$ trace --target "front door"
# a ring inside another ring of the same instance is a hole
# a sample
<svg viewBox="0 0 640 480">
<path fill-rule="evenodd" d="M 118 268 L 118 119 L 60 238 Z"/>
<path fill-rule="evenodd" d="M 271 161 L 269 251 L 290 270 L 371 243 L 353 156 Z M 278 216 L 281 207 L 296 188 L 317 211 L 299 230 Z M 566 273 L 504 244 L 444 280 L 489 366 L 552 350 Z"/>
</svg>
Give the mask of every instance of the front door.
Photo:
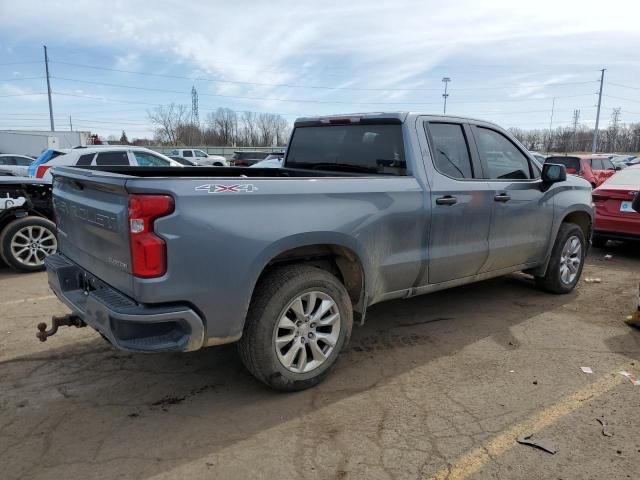
<svg viewBox="0 0 640 480">
<path fill-rule="evenodd" d="M 549 195 L 542 191 L 539 170 L 523 151 L 504 134 L 487 126 L 474 125 L 472 129 L 480 160 L 491 190 L 492 215 L 488 259 L 480 271 L 488 272 L 525 264 L 538 262 L 545 256 L 549 243 L 553 217 L 553 202 Z"/>
<path fill-rule="evenodd" d="M 430 147 L 431 161 L 425 158 L 425 166 L 430 186 L 431 220 L 427 253 L 429 263 L 428 284 L 439 283 L 471 276 L 478 272 L 487 259 L 492 196 L 487 182 L 477 179 L 482 177 L 477 156 L 469 147 L 471 134 L 468 125 L 443 118 L 443 121 L 431 121 L 423 123 Z"/>
</svg>

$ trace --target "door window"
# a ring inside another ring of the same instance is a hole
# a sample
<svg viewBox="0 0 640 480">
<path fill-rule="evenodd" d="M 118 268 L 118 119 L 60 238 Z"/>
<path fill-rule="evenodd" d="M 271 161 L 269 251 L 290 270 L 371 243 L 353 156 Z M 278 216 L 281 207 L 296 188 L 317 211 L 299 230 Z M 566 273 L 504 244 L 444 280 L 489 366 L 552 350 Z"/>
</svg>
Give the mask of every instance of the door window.
<svg viewBox="0 0 640 480">
<path fill-rule="evenodd" d="M 464 179 L 473 178 L 473 169 L 471 163 L 468 146 L 464 133 L 462 125 L 458 124 L 438 123 L 429 123 L 428 128 L 433 142 L 434 158 L 435 167 L 440 173 L 456 179 Z"/>
<path fill-rule="evenodd" d="M 608 159 L 603 159 L 602 162 L 603 166 L 605 170 L 615 170 L 615 168 L 612 162 Z"/>
<path fill-rule="evenodd" d="M 183 157 L 193 157 L 193 154 L 191 150 L 183 150 Z"/>
<path fill-rule="evenodd" d="M 490 179 L 531 179 L 531 173 L 529 161 L 525 155 L 508 139 L 500 133 L 486 128 L 478 127 L 478 149 L 480 157 L 487 167 L 488 171 L 488 175 Z"/>
<path fill-rule="evenodd" d="M 23 166 L 30 166 L 33 161 L 33 160 L 26 158 L 18 157 L 14 157 L 14 159 L 16 163 L 16 165 Z"/>
<path fill-rule="evenodd" d="M 128 156 L 126 151 L 116 151 L 112 152 L 102 152 L 98 153 L 96 160 L 96 165 L 111 166 L 128 166 L 129 164 Z"/>
<path fill-rule="evenodd" d="M 86 154 L 79 157 L 77 164 L 77 166 L 90 166 L 92 162 L 95 155 L 96 154 L 92 153 L 90 154 Z"/>
<path fill-rule="evenodd" d="M 0 157 L 0 165 L 13 165 L 13 157 Z"/>
<path fill-rule="evenodd" d="M 194 150 L 195 156 L 201 158 L 205 158 L 209 156 L 204 152 L 200 150 Z"/>
<path fill-rule="evenodd" d="M 591 162 L 591 166 L 593 170 L 603 170 L 603 168 L 602 161 L 599 159 L 592 159 Z"/>
<path fill-rule="evenodd" d="M 144 152 L 134 152 L 134 154 L 136 161 L 139 166 L 168 166 L 170 165 L 168 161 L 164 159 L 148 153 Z"/>
</svg>

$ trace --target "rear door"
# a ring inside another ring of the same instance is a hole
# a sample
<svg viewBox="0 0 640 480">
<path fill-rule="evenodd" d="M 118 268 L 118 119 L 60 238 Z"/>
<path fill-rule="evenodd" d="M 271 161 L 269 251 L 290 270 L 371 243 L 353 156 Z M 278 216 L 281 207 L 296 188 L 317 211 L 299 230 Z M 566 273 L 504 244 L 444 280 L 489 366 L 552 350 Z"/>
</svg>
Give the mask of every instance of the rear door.
<svg viewBox="0 0 640 480">
<path fill-rule="evenodd" d="M 602 169 L 600 178 L 601 178 L 600 184 L 602 183 L 615 174 L 616 170 L 613 163 L 610 159 L 604 158 L 601 159 L 602 165 Z"/>
<path fill-rule="evenodd" d="M 521 148 L 502 132 L 484 124 L 479 124 L 472 127 L 473 134 L 484 173 L 490 187 L 492 209 L 488 259 L 480 271 L 488 272 L 539 261 L 544 257 L 549 241 L 553 216 L 553 203 L 551 198 L 542 191 L 539 171 Z"/>
<path fill-rule="evenodd" d="M 439 283 L 471 276 L 478 272 L 487 259 L 491 208 L 491 201 L 488 183 L 482 180 L 481 168 L 476 154 L 470 149 L 471 135 L 468 125 L 443 118 L 442 121 L 431 120 L 423 121 L 422 126 L 425 130 L 431 153 L 431 161 L 427 168 L 427 175 L 430 186 L 429 200 L 432 213 L 428 246 L 429 267 L 428 284 Z"/>
</svg>

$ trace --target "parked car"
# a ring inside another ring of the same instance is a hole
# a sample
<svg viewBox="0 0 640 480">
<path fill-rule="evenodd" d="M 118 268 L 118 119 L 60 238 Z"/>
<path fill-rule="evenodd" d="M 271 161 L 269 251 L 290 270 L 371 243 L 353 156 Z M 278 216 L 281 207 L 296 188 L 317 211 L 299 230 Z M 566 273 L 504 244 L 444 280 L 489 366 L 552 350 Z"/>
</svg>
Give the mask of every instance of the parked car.
<svg viewBox="0 0 640 480">
<path fill-rule="evenodd" d="M 612 176 L 620 168 L 615 166 L 607 156 L 601 155 L 584 155 L 580 156 L 553 156 L 549 157 L 544 161 L 547 163 L 561 164 L 566 167 L 567 173 L 577 175 L 585 179 L 595 188 L 602 184 L 605 180 Z"/>
<path fill-rule="evenodd" d="M 175 155 L 169 155 L 168 158 L 172 159 L 185 166 L 199 166 L 199 164 L 194 161 L 187 158 L 182 157 Z"/>
<path fill-rule="evenodd" d="M 203 151 L 198 149 L 175 149 L 171 151 L 171 156 L 178 156 L 194 162 L 198 165 L 205 166 L 229 166 L 229 162 L 224 156 L 210 155 Z"/>
<path fill-rule="evenodd" d="M 269 153 L 270 152 L 248 151 L 236 151 L 231 158 L 231 163 L 235 166 L 250 166 L 260 161 L 265 160 Z"/>
<path fill-rule="evenodd" d="M 614 165 L 624 168 L 635 164 L 640 163 L 640 157 L 633 155 L 614 155 L 611 159 Z"/>
<path fill-rule="evenodd" d="M 25 155 L 7 154 L 0 154 L 0 168 L 6 170 L 10 170 L 20 176 L 28 176 L 28 169 L 31 164 L 34 160 L 33 158 Z"/>
<path fill-rule="evenodd" d="M 268 155 L 265 159 L 256 163 L 255 163 L 249 167 L 253 168 L 281 168 L 283 164 L 284 158 L 284 153 L 280 154 L 272 154 Z"/>
<path fill-rule="evenodd" d="M 640 165 L 629 167 L 619 172 L 593 191 L 592 196 L 595 209 L 595 215 L 594 232 L 592 240 L 593 246 L 604 247 L 608 240 L 640 240 L 640 214 L 635 211 L 632 205 L 635 197 L 640 196 Z"/>
<path fill-rule="evenodd" d="M 33 176 L 37 178 L 43 178 L 48 180 L 52 178 L 50 168 L 60 166 L 133 166 L 156 167 L 184 167 L 180 163 L 154 151 L 142 147 L 122 146 L 97 146 L 89 147 L 74 148 L 47 161 L 38 165 Z"/>
<path fill-rule="evenodd" d="M 542 168 L 513 136 L 495 124 L 469 119 L 408 113 L 379 113 L 332 117 L 306 118 L 296 121 L 282 169 L 211 169 L 207 179 L 202 168 L 166 169 L 161 173 L 133 167 L 92 169 L 56 168 L 54 195 L 61 253 L 47 259 L 49 286 L 73 312 L 64 321 L 92 326 L 118 349 L 141 352 L 187 351 L 238 341 L 241 360 L 257 378 L 274 388 L 294 391 L 315 385 L 326 376 L 349 339 L 354 319 L 364 322 L 367 307 L 383 301 L 423 294 L 519 271 L 530 273 L 542 289 L 559 294 L 571 292 L 579 280 L 592 231 L 591 185 L 581 178 L 566 175 L 565 166 L 546 163 Z"/>
<path fill-rule="evenodd" d="M 545 160 L 546 160 L 546 156 L 537 152 L 530 151 L 531 154 L 540 164 L 544 164 Z"/>
<path fill-rule="evenodd" d="M 45 257 L 56 252 L 57 248 L 56 229 L 53 221 L 53 210 L 51 192 L 51 182 L 24 177 L 16 177 L 10 172 L 8 176 L 0 175 L 0 259 L 8 266 L 18 271 L 25 272 L 31 272 L 43 270 Z"/>
</svg>

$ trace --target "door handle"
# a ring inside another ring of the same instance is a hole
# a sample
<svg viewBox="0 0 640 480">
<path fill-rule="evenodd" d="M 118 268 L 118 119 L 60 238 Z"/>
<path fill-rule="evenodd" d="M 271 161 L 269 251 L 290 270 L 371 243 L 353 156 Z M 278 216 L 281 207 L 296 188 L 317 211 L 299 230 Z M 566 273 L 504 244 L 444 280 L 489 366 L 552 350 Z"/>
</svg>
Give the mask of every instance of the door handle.
<svg viewBox="0 0 640 480">
<path fill-rule="evenodd" d="M 505 193 L 501 193 L 494 196 L 494 200 L 500 202 L 506 202 L 510 200 L 511 198 L 509 195 Z"/>
<path fill-rule="evenodd" d="M 457 203 L 457 198 L 453 196 L 447 195 L 446 196 L 440 197 L 436 199 L 436 204 L 441 205 L 453 205 Z"/>
</svg>

